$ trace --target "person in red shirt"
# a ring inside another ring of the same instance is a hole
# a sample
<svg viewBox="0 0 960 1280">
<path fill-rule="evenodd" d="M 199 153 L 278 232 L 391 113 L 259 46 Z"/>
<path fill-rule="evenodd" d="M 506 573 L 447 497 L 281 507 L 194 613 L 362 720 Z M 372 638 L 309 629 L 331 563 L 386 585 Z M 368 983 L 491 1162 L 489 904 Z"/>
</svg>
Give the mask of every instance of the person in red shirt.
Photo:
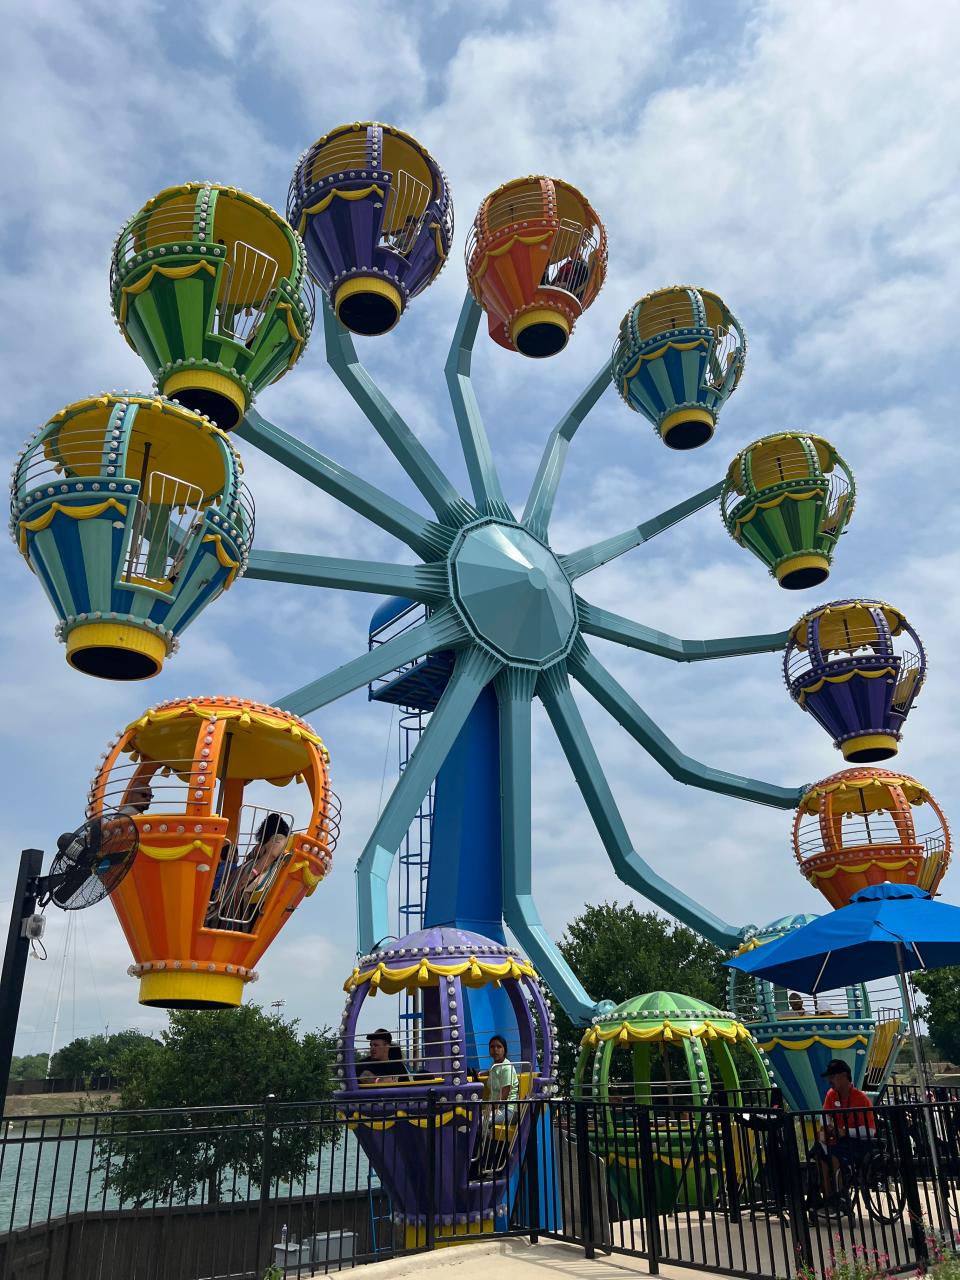
<svg viewBox="0 0 960 1280">
<path fill-rule="evenodd" d="M 860 1163 L 876 1136 L 876 1124 L 872 1103 L 866 1094 L 853 1086 L 851 1069 L 844 1060 L 833 1059 L 822 1074 L 830 1084 L 823 1101 L 824 1120 L 814 1152 L 820 1164 L 823 1195 L 827 1207 L 836 1206 L 842 1187 L 842 1166 Z"/>
</svg>

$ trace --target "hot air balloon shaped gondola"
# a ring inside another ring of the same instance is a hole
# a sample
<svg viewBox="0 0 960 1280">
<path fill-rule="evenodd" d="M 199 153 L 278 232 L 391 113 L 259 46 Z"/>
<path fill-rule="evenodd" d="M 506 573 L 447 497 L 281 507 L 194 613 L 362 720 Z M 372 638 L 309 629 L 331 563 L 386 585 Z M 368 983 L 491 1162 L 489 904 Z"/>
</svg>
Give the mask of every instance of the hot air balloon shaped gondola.
<svg viewBox="0 0 960 1280">
<path fill-rule="evenodd" d="M 532 176 L 508 182 L 486 197 L 480 207 L 466 243 L 467 278 L 473 296 L 487 314 L 490 336 L 502 346 L 536 359 L 553 355 L 565 346 L 578 318 L 592 304 L 605 279 L 607 256 L 606 232 L 595 210 L 576 188 L 555 178 Z"/>
<path fill-rule="evenodd" d="M 846 759 L 854 763 L 872 763 L 896 755 L 903 723 L 925 679 L 926 659 L 921 641 L 902 613 L 891 606 L 875 600 L 847 600 L 824 605 L 805 614 L 793 629 L 784 659 L 784 673 L 791 697 L 827 731 Z"/>
<path fill-rule="evenodd" d="M 298 360 L 310 335 L 314 317 L 314 292 L 306 270 L 302 242 L 284 219 L 269 206 L 249 194 L 214 184 L 189 183 L 164 190 L 150 200 L 122 229 L 114 247 L 111 275 L 111 298 L 117 325 L 155 377 L 159 391 L 229 430 L 243 418 L 256 392 L 283 376 Z"/>
<path fill-rule="evenodd" d="M 839 1057 L 850 1063 L 854 1085 L 876 1092 L 885 1082 L 895 1062 L 905 1026 L 901 1008 L 873 1007 L 867 988 L 860 984 L 810 997 L 731 968 L 728 979 L 728 1003 L 738 1019 L 749 1029 L 792 1110 L 816 1110 L 821 1106 L 824 1089 L 823 1073 L 830 1060 Z M 757 932 L 738 950 L 737 955 L 764 945 L 816 919 L 814 915 L 800 914 L 779 918 Z"/>
<path fill-rule="evenodd" d="M 745 361 L 746 339 L 738 320 L 718 295 L 689 286 L 677 286 L 645 295 L 629 310 L 622 320 L 611 366 L 613 383 L 628 406 L 650 420 L 666 445 L 682 451 L 703 445 L 713 436 L 719 410 L 739 383 Z"/>
<path fill-rule="evenodd" d="M 805 878 L 824 895 L 833 907 L 841 907 L 859 890 L 885 881 L 913 884 L 934 894 L 947 868 L 951 850 L 950 833 L 942 811 L 928 789 L 911 777 L 876 768 L 860 767 L 843 770 L 814 785 L 802 798 L 795 817 L 793 838 L 795 857 Z"/>
<path fill-rule="evenodd" d="M 404 1228 L 406 1247 L 424 1243 L 427 1215 L 434 1215 L 434 1238 L 438 1241 L 506 1227 L 518 1195 L 520 1170 L 532 1123 L 542 1124 L 541 1115 L 530 1103 L 554 1091 L 554 1037 L 549 1007 L 535 971 L 515 950 L 485 937 L 452 927 L 435 927 L 404 937 L 362 957 L 344 987 L 348 994 L 340 1034 L 339 1100 L 348 1122 L 391 1199 L 396 1223 Z M 485 1101 L 485 1085 L 476 1075 L 489 1064 L 487 1043 L 477 1043 L 469 1027 L 467 991 L 498 987 L 509 996 L 510 1022 L 498 1028 L 518 1077 L 519 1096 L 514 1106 L 498 1108 Z M 420 994 L 421 1012 L 414 1038 L 396 1037 L 397 1077 L 369 1073 L 357 1049 L 367 1041 L 357 1030 L 361 1018 L 375 1025 L 385 1019 L 366 1003 L 378 994 L 395 995 L 403 991 Z M 434 1199 L 431 1195 L 429 1172 L 431 1158 L 436 1173 Z M 435 1106 L 433 1122 L 427 1121 L 429 1106 Z"/>
<path fill-rule="evenodd" d="M 338 318 L 351 332 L 376 336 L 394 327 L 409 302 L 435 279 L 447 259 L 453 236 L 453 208 L 447 181 L 437 162 L 413 137 L 390 126 L 376 123 L 357 123 L 338 127 L 319 139 L 300 159 L 289 187 L 287 215 L 304 239 L 311 275 L 330 300 Z"/>
<path fill-rule="evenodd" d="M 854 478 L 846 463 L 828 442 L 812 434 L 789 432 L 762 438 L 741 451 L 730 465 L 721 495 L 721 509 L 724 522 L 732 537 L 761 559 L 784 589 L 802 589 L 817 585 L 828 577 L 830 562 L 838 539 L 852 516 L 855 494 Z"/>
<path fill-rule="evenodd" d="M 198 415 L 159 397 L 115 393 L 77 402 L 58 412 L 36 435 L 20 455 L 12 481 L 11 530 L 27 563 L 39 578 L 58 616 L 57 636 L 66 642 L 68 662 L 80 671 L 109 679 L 132 680 L 156 675 L 184 628 L 245 570 L 254 528 L 253 498 L 241 480 L 242 464 L 229 438 Z"/>
<path fill-rule="evenodd" d="M 327 874 L 338 834 L 339 804 L 329 785 L 327 749 L 306 723 L 289 713 L 239 697 L 208 697 L 170 701 L 149 710 L 116 738 L 92 782 L 87 814 L 94 819 L 115 812 L 131 817 L 139 836 L 138 858 L 111 898 L 135 960 L 129 972 L 140 980 L 140 1003 L 170 1008 L 215 1008 L 239 1005 L 244 985 L 257 977 L 253 968 L 292 913 Z M 275 799 L 274 789 L 283 787 L 283 799 Z"/>
<path fill-rule="evenodd" d="M 607 1163 L 609 1192 L 625 1219 L 644 1213 L 644 1179 L 637 1144 L 637 1108 L 649 1109 L 653 1160 L 653 1191 L 656 1213 L 672 1212 L 678 1204 L 707 1204 L 720 1187 L 716 1143 L 691 1114 L 693 1109 L 711 1104 L 736 1105 L 742 1101 L 741 1090 L 769 1087 L 769 1071 L 744 1025 L 731 1014 L 687 995 L 658 991 L 625 1002 L 596 1019 L 583 1036 L 574 1079 L 575 1097 L 602 1104 L 593 1151 Z"/>
</svg>

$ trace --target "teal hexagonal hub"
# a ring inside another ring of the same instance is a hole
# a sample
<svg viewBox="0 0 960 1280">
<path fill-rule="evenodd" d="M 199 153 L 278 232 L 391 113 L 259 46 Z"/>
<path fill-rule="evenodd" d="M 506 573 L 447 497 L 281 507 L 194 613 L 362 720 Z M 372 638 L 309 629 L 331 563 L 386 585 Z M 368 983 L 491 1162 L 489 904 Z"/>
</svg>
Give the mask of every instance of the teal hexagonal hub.
<svg viewBox="0 0 960 1280">
<path fill-rule="evenodd" d="M 522 527 L 495 520 L 466 528 L 450 559 L 453 593 L 465 621 L 476 640 L 510 663 L 531 667 L 544 667 L 568 653 L 576 631 L 577 613 L 573 589 L 554 554 Z"/>
</svg>

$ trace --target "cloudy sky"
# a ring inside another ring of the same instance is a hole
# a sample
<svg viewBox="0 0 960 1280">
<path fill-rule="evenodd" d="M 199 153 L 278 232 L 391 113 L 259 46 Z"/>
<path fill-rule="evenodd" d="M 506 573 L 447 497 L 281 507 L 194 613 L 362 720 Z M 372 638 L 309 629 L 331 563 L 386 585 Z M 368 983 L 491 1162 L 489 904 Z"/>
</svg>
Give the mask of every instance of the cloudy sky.
<svg viewBox="0 0 960 1280">
<path fill-rule="evenodd" d="M 957 813 L 958 578 L 955 313 L 960 281 L 956 52 L 960 21 L 951 5 L 928 9 L 921 24 L 895 1 L 545 3 L 522 9 L 494 0 L 405 4 L 234 0 L 228 9 L 141 0 L 35 0 L 7 12 L 0 93 L 5 194 L 0 244 L 4 451 L 11 462 L 22 440 L 62 405 L 102 389 L 149 387 L 147 371 L 114 331 L 107 296 L 108 253 L 118 225 L 161 187 L 201 178 L 243 187 L 282 209 L 297 154 L 340 122 L 380 118 L 412 132 L 436 155 L 452 182 L 458 230 L 450 266 L 389 336 L 360 343 L 362 358 L 456 483 L 467 485 L 441 369 L 465 288 L 461 246 L 480 199 L 501 182 L 532 171 L 558 175 L 585 190 L 607 225 L 611 259 L 606 287 L 561 356 L 536 364 L 479 339 L 475 380 L 509 500 L 522 505 L 548 430 L 608 355 L 622 314 L 641 294 L 673 282 L 695 282 L 721 293 L 744 323 L 750 343 L 745 375 L 710 445 L 691 455 L 670 453 L 610 390 L 577 436 L 557 503 L 553 545 L 567 551 L 645 518 L 720 478 L 738 448 L 771 430 L 808 427 L 834 441 L 856 471 L 858 507 L 825 590 L 788 595 L 726 535 L 714 507 L 585 581 L 587 598 L 679 635 L 698 637 L 782 629 L 820 600 L 875 594 L 905 610 L 928 646 L 931 679 L 910 718 L 899 762 Z M 374 598 L 242 581 L 187 630 L 180 653 L 151 685 L 110 686 L 70 671 L 40 588 L 9 543 L 0 565 L 6 607 L 0 625 L 5 800 L 0 821 L 8 886 L 21 846 L 52 847 L 57 833 L 79 822 L 92 768 L 111 735 L 150 703 L 182 694 L 232 693 L 273 700 L 365 649 Z M 792 864 L 789 815 L 676 785 L 586 698 L 583 711 L 639 852 L 660 871 L 737 925 L 823 905 Z M 787 698 L 776 654 L 680 667 L 596 642 L 593 648 L 682 748 L 715 765 L 794 786 L 842 766 L 826 735 Z M 334 872 L 267 953 L 254 995 L 317 1027 L 336 1019 L 353 951 L 353 865 L 396 773 L 395 724 L 360 691 L 312 718 L 329 747 L 345 820 Z M 534 830 L 536 897 L 555 935 L 584 901 L 637 900 L 615 880 L 543 715 L 537 716 Z M 259 398 L 260 412 L 412 505 L 424 505 L 325 365 L 319 340 L 290 375 Z M 257 499 L 257 547 L 403 560 L 401 547 L 246 446 L 247 479 Z M 109 904 L 79 916 L 68 956 L 58 1042 L 104 1028 L 160 1026 L 162 1015 L 138 1007 L 125 944 Z M 17 1051 L 47 1048 L 65 944 L 64 917 L 51 913 L 47 963 L 31 961 Z M 944 896 L 960 902 L 955 874 Z"/>
</svg>

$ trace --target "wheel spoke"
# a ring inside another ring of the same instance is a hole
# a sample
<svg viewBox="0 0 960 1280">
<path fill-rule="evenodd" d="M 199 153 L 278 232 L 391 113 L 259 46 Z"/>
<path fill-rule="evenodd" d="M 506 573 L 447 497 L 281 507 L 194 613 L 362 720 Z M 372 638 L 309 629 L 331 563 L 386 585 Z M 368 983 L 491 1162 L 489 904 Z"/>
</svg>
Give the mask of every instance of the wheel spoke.
<svg viewBox="0 0 960 1280">
<path fill-rule="evenodd" d="M 577 642 L 568 660 L 570 673 L 676 781 L 778 808 L 791 809 L 796 807 L 807 788 L 787 788 L 734 774 L 705 765 L 682 752 L 589 651 L 581 640 Z"/>
<path fill-rule="evenodd" d="M 430 521 L 269 422 L 254 410 L 250 410 L 232 434 L 251 443 L 305 479 L 403 542 L 426 561 L 445 555 L 454 538 L 454 531 Z"/>
<path fill-rule="evenodd" d="M 482 311 L 468 291 L 463 305 L 445 366 L 445 376 L 459 432 L 463 452 L 476 505 L 483 514 L 513 521 L 514 515 L 505 501 L 471 378 L 472 351 Z"/>
<path fill-rule="evenodd" d="M 252 551 L 245 576 L 250 579 L 281 582 L 400 596 L 413 600 L 434 603 L 447 597 L 448 591 L 445 564 L 412 566 L 270 551 Z"/>
<path fill-rule="evenodd" d="M 566 673 L 558 669 L 561 663 L 541 675 L 537 691 L 543 702 L 615 872 L 621 881 L 717 945 L 728 949 L 739 941 L 741 931 L 721 920 L 654 872 L 634 849 L 602 768 L 570 689 Z"/>
<path fill-rule="evenodd" d="M 588 1023 L 595 1010 L 595 1005 L 545 929 L 532 894 L 531 841 L 531 701 L 536 681 L 536 672 L 518 669 L 501 672 L 496 681 L 500 712 L 500 748 L 504 918 L 508 926 L 574 1025 Z"/>
<path fill-rule="evenodd" d="M 560 558 L 565 571 L 571 579 L 575 579 L 628 552 L 713 502 L 719 497 L 723 482 L 718 483 L 637 526 Z"/>
<path fill-rule="evenodd" d="M 728 657 L 779 651 L 785 648 L 790 636 L 789 631 L 759 635 L 703 640 L 686 640 L 646 627 L 627 618 L 591 604 L 578 595 L 577 602 L 581 628 L 585 632 L 627 646 L 679 662 L 693 662 Z"/>
<path fill-rule="evenodd" d="M 481 691 L 495 675 L 501 663 L 483 650 L 471 647 L 459 655 L 451 678 L 357 862 L 356 871 L 358 953 L 370 952 L 379 940 L 391 933 L 388 900 L 388 883 L 396 852 L 402 840 Z"/>
<path fill-rule="evenodd" d="M 388 673 L 429 653 L 462 645 L 469 637 L 458 616 L 452 608 L 448 607 L 438 611 L 422 623 L 373 648 L 317 680 L 277 701 L 274 705 L 303 716 Z"/>
<path fill-rule="evenodd" d="M 327 361 L 354 400 L 442 522 L 457 527 L 475 518 L 478 513 L 455 489 L 434 460 L 360 362 L 349 332 L 337 319 L 325 297 L 323 309 Z"/>
<path fill-rule="evenodd" d="M 544 450 L 535 480 L 532 486 L 523 515 L 523 521 L 537 537 L 546 538 L 556 494 L 563 471 L 570 442 L 586 416 L 611 383 L 611 362 L 607 361 L 594 377 L 551 433 Z"/>
</svg>

